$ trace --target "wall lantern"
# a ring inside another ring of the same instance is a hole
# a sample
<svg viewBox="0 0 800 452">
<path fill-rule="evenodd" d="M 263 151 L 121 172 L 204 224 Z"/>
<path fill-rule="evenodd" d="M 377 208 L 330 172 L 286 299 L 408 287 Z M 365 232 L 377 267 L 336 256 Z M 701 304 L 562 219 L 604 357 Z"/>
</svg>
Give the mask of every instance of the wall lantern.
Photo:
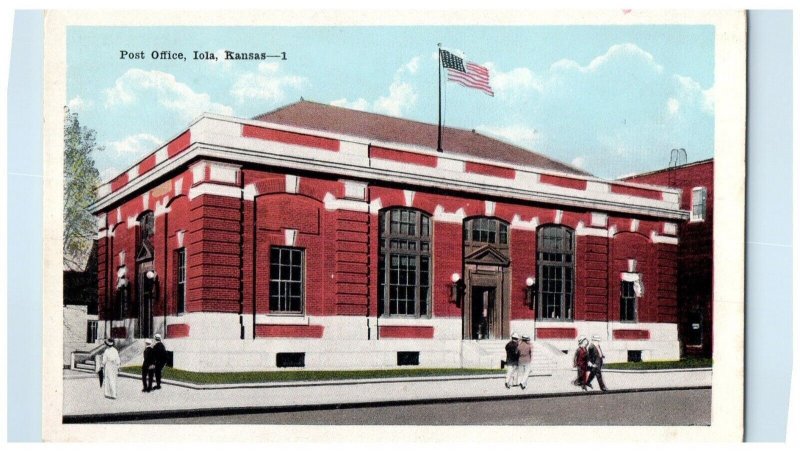
<svg viewBox="0 0 800 452">
<path fill-rule="evenodd" d="M 528 276 L 525 281 L 526 287 L 525 292 L 526 290 L 526 301 L 529 308 L 533 309 L 535 308 L 536 292 L 537 292 L 536 287 L 536 278 L 532 276 Z"/>
<path fill-rule="evenodd" d="M 157 276 L 156 272 L 152 270 L 148 270 L 145 275 L 148 278 L 146 279 L 155 280 Z"/>
<path fill-rule="evenodd" d="M 457 273 L 453 273 L 451 277 L 450 292 L 450 301 L 454 303 L 458 306 L 460 306 L 464 295 L 465 288 L 465 284 L 461 276 Z"/>
</svg>

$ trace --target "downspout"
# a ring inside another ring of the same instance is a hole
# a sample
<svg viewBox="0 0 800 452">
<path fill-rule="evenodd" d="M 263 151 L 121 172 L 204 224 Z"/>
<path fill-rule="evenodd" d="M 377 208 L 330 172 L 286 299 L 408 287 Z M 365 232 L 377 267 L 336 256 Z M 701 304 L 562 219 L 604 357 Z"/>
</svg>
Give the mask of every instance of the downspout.
<svg viewBox="0 0 800 452">
<path fill-rule="evenodd" d="M 244 273 L 244 199 L 243 176 L 240 170 L 239 174 L 240 180 L 240 199 L 239 244 L 240 248 L 239 253 L 239 270 L 240 274 L 238 288 L 239 313 L 240 335 L 241 340 L 245 340 L 244 311 L 244 283 L 243 279 Z"/>
<path fill-rule="evenodd" d="M 252 336 L 254 341 L 256 338 L 256 297 L 257 299 L 256 290 L 257 246 L 257 196 L 253 196 L 253 206 L 252 211 L 253 215 L 252 220 L 252 260 L 251 279 L 252 289 L 251 287 L 252 295 Z"/>
<path fill-rule="evenodd" d="M 163 331 L 163 335 L 166 340 L 167 337 L 167 288 L 166 279 L 168 272 L 168 242 L 169 238 L 168 229 L 168 220 L 169 214 L 165 212 L 164 217 L 164 275 L 162 275 L 160 279 L 163 290 L 163 323 L 164 327 Z"/>
<path fill-rule="evenodd" d="M 371 340 L 371 328 L 370 324 L 371 306 L 371 298 L 372 288 L 370 287 L 371 279 L 371 258 L 372 250 L 371 243 L 372 227 L 371 216 L 372 214 L 368 206 L 367 215 L 367 282 L 368 288 L 366 301 L 367 301 L 366 311 L 367 329 L 367 341 Z M 371 199 L 370 192 L 370 185 L 367 183 L 366 192 L 366 199 L 369 207 L 369 205 Z M 377 327 L 377 317 L 376 319 L 376 329 Z"/>
</svg>

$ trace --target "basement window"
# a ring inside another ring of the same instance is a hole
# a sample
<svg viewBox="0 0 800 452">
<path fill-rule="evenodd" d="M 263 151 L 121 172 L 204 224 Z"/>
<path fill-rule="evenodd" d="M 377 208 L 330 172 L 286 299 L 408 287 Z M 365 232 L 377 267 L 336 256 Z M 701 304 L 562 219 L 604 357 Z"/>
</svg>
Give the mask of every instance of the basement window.
<svg viewBox="0 0 800 452">
<path fill-rule="evenodd" d="M 639 350 L 629 350 L 627 353 L 627 361 L 630 362 L 641 362 L 642 360 L 641 356 L 643 351 Z"/>
<path fill-rule="evenodd" d="M 276 365 L 278 368 L 301 367 L 305 367 L 305 353 L 276 353 Z"/>
<path fill-rule="evenodd" d="M 419 366 L 419 351 L 398 351 L 397 354 L 397 366 Z"/>
</svg>

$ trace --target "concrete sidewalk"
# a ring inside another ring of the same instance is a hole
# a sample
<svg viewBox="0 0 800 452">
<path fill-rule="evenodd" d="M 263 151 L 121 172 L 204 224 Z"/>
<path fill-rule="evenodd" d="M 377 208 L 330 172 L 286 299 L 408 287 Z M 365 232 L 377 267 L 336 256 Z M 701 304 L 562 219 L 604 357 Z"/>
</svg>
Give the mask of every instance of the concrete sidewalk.
<svg viewBox="0 0 800 452">
<path fill-rule="evenodd" d="M 516 387 L 505 389 L 503 375 L 436 377 L 427 378 L 276 383 L 240 385 L 218 385 L 212 389 L 193 389 L 192 385 L 163 382 L 161 390 L 148 393 L 141 392 L 141 380 L 132 378 L 118 378 L 118 399 L 105 399 L 95 374 L 64 370 L 64 423 L 212 415 L 375 406 L 534 397 L 577 396 L 601 394 L 595 381 L 594 389 L 585 392 L 570 383 L 575 377 L 575 371 L 556 371 L 552 376 L 531 376 L 526 391 Z M 611 392 L 643 391 L 682 388 L 711 388 L 711 369 L 639 372 L 604 370 L 604 379 Z"/>
</svg>

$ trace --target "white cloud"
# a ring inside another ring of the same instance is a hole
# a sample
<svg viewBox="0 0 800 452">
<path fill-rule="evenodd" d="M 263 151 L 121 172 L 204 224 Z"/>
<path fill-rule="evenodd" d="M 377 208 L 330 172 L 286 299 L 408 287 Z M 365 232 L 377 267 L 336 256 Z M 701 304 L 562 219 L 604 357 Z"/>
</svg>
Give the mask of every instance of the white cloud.
<svg viewBox="0 0 800 452">
<path fill-rule="evenodd" d="M 294 89 L 301 89 L 306 85 L 307 79 L 301 76 L 281 74 L 279 63 L 271 63 L 263 62 L 258 65 L 257 73 L 250 72 L 240 75 L 234 83 L 230 92 L 240 103 L 253 99 L 263 100 L 271 102 L 281 102 L 286 96 L 287 90 Z"/>
<path fill-rule="evenodd" d="M 84 99 L 79 96 L 76 96 L 68 102 L 68 107 L 72 113 L 78 113 L 86 111 L 92 107 L 94 102 L 88 101 Z"/>
<path fill-rule="evenodd" d="M 670 114 L 677 114 L 680 107 L 680 102 L 676 99 L 674 97 L 670 97 L 667 101 L 667 107 Z"/>
<path fill-rule="evenodd" d="M 505 126 L 500 126 L 480 125 L 476 127 L 477 131 L 502 139 L 521 146 L 529 147 L 535 143 L 536 143 L 539 137 L 537 130 L 520 124 Z"/>
<path fill-rule="evenodd" d="M 418 72 L 420 57 L 416 56 L 410 60 L 399 68 L 395 73 L 393 82 L 389 85 L 389 93 L 371 102 L 366 99 L 362 98 L 350 101 L 346 98 L 338 99 L 330 102 L 331 105 L 345 107 L 363 111 L 371 111 L 398 117 L 402 117 L 407 110 L 415 105 L 418 99 L 417 91 L 413 84 L 406 80 L 409 75 L 413 76 Z"/>
<path fill-rule="evenodd" d="M 128 155 L 133 154 L 137 156 L 153 150 L 164 142 L 160 138 L 146 133 L 141 133 L 129 136 L 117 141 L 113 141 L 106 144 L 106 149 L 114 152 L 118 155 Z"/>
<path fill-rule="evenodd" d="M 490 71 L 490 83 L 493 89 L 498 95 L 502 95 L 512 91 L 523 91 L 530 90 L 542 92 L 543 88 L 542 82 L 534 72 L 527 68 L 522 67 L 513 69 L 506 72 L 501 71 L 492 63 L 488 63 L 487 66 Z"/>
<path fill-rule="evenodd" d="M 389 86 L 389 94 L 381 97 L 375 101 L 373 107 L 376 112 L 387 114 L 393 116 L 402 116 L 404 111 L 416 104 L 418 96 L 413 86 L 409 83 L 405 82 L 395 81 Z"/>
<path fill-rule="evenodd" d="M 586 162 L 584 156 L 579 156 L 572 159 L 571 164 L 573 166 L 584 170 Z"/>
<path fill-rule="evenodd" d="M 173 74 L 155 70 L 147 71 L 139 69 L 131 69 L 116 80 L 114 87 L 105 90 L 106 98 L 106 107 L 110 108 L 122 105 L 131 105 L 144 96 L 154 96 L 154 101 L 170 111 L 176 112 L 185 120 L 194 118 L 205 112 L 209 112 L 230 115 L 234 114 L 232 108 L 218 103 L 212 102 L 208 94 L 195 92 L 192 88 L 185 84 L 177 81 Z"/>
<path fill-rule="evenodd" d="M 342 98 L 330 102 L 331 105 L 341 107 L 348 108 L 361 111 L 366 111 L 369 107 L 369 103 L 365 98 L 360 98 L 352 102 L 348 102 L 346 98 Z"/>
</svg>

